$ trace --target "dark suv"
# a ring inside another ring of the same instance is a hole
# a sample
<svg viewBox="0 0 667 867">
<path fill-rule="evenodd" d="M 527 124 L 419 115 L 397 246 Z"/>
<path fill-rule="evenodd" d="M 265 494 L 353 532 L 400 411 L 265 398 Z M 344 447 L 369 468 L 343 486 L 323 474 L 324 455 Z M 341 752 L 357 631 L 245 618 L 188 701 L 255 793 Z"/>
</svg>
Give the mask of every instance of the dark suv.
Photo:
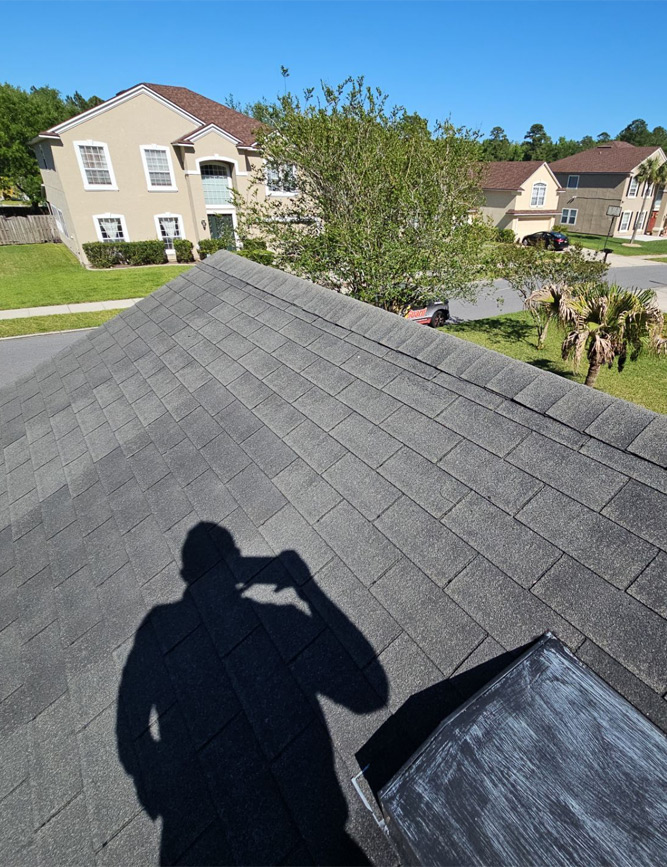
<svg viewBox="0 0 667 867">
<path fill-rule="evenodd" d="M 543 232 L 545 231 L 532 234 L 525 237 L 522 242 L 523 246 L 533 246 L 551 250 L 561 251 L 566 249 L 569 245 L 569 240 L 564 234 L 557 232 Z"/>
</svg>

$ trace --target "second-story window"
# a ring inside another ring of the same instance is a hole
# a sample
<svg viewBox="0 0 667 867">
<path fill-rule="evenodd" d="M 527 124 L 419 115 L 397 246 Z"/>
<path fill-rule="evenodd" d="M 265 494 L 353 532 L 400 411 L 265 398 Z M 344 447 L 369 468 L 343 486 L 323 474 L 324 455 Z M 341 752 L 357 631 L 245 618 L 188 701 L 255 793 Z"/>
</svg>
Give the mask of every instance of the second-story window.
<svg viewBox="0 0 667 867">
<path fill-rule="evenodd" d="M 647 181 L 645 184 L 643 194 L 646 198 L 652 195 L 653 189 L 653 184 Z"/>
<path fill-rule="evenodd" d="M 147 181 L 148 190 L 172 191 L 176 190 L 169 151 L 166 147 L 153 145 L 140 147 Z"/>
<path fill-rule="evenodd" d="M 578 189 L 579 185 L 579 175 L 569 175 L 567 182 L 567 189 Z"/>
<path fill-rule="evenodd" d="M 638 191 L 639 185 L 636 177 L 631 177 L 630 180 L 627 195 L 629 197 L 636 197 Z"/>
<path fill-rule="evenodd" d="M 531 207 L 541 207 L 544 205 L 546 194 L 546 184 L 542 182 L 538 182 L 533 185 L 531 199 Z"/>
<path fill-rule="evenodd" d="M 74 142 L 82 175 L 85 189 L 92 190 L 117 189 L 115 179 L 107 145 L 100 142 Z"/>
<path fill-rule="evenodd" d="M 267 164 L 266 169 L 266 180 L 267 190 L 271 193 L 291 194 L 297 192 L 296 177 L 296 168 L 294 165 L 284 164 L 280 165 L 272 164 Z"/>
</svg>

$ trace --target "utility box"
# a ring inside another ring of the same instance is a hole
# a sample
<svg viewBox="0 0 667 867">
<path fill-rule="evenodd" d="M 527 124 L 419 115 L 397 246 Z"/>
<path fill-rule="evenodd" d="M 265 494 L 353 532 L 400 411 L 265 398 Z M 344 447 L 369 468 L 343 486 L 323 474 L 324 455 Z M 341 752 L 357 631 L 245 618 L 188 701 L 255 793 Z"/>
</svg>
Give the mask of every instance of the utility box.
<svg viewBox="0 0 667 867">
<path fill-rule="evenodd" d="M 389 832 L 404 865 L 500 865 L 566 867 L 603 864 L 653 867 L 667 864 L 667 739 L 653 724 L 570 653 L 559 640 L 547 633 L 527 652 L 445 720 L 378 795 Z"/>
</svg>

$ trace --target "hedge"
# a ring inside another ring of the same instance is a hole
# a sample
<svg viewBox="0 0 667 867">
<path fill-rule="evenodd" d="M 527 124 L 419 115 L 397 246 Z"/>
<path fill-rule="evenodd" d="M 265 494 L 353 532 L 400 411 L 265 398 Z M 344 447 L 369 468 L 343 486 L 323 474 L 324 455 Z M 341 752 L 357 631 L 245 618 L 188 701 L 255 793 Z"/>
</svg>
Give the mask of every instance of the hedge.
<svg viewBox="0 0 667 867">
<path fill-rule="evenodd" d="M 274 253 L 266 249 L 266 242 L 260 239 L 245 239 L 243 249 L 231 250 L 241 256 L 264 265 L 272 265 L 275 257 Z M 229 239 L 204 239 L 200 241 L 199 250 L 200 257 L 204 258 L 222 249 L 229 249 Z"/>
<path fill-rule="evenodd" d="M 92 267 L 97 268 L 108 268 L 118 265 L 137 265 L 160 264 L 167 262 L 166 252 L 163 242 L 159 240 L 130 242 L 122 241 L 108 243 L 102 242 L 91 242 L 82 244 L 83 249 Z"/>
<path fill-rule="evenodd" d="M 194 257 L 192 252 L 193 248 L 193 244 L 191 241 L 184 239 L 174 239 L 174 248 L 177 262 L 181 263 L 185 263 L 194 261 Z"/>
<path fill-rule="evenodd" d="M 512 244 L 516 242 L 515 234 L 511 228 L 502 228 L 496 227 L 496 241 L 502 243 L 507 243 Z"/>
</svg>

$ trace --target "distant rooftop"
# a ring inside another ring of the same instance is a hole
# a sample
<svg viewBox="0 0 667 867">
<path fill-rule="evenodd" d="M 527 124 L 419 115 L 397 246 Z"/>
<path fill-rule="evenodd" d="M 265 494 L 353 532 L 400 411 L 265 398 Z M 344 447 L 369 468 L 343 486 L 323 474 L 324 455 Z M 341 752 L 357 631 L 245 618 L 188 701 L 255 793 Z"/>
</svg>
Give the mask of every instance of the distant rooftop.
<svg viewBox="0 0 667 867">
<path fill-rule="evenodd" d="M 396 863 L 396 856 L 349 782 L 365 766 L 376 783 L 386 780 L 446 715 L 548 629 L 652 721 L 667 731 L 667 418 L 235 255 L 221 252 L 181 275 L 0 394 L 0 757 L 0 855 L 6 864 L 217 864 Z"/>
<path fill-rule="evenodd" d="M 550 167 L 553 172 L 628 173 L 637 167 L 640 163 L 660 150 L 659 146 L 638 147 L 624 141 L 612 141 L 599 144 L 595 147 L 550 163 Z"/>
</svg>

